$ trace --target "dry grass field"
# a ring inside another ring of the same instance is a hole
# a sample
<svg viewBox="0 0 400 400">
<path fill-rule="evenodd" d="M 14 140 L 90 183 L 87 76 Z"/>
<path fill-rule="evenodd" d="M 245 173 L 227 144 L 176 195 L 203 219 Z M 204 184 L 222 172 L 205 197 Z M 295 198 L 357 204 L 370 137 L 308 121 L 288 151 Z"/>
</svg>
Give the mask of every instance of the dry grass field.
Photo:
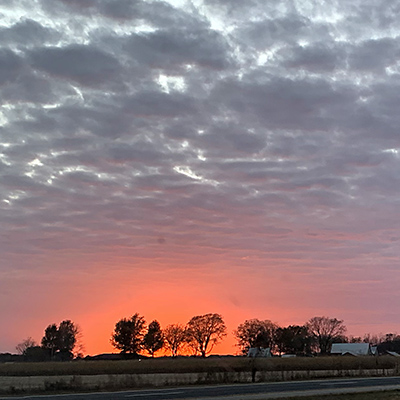
<svg viewBox="0 0 400 400">
<path fill-rule="evenodd" d="M 326 395 L 311 396 L 299 397 L 282 398 L 279 400 L 300 400 L 298 399 L 305 400 L 400 400 L 400 391 L 383 391 L 381 392 L 360 393 L 352 394 Z"/>
<path fill-rule="evenodd" d="M 243 357 L 212 357 L 204 359 L 200 358 L 162 358 L 135 360 L 103 361 L 85 361 L 28 363 L 8 363 L 0 364 L 0 376 L 46 376 L 79 375 L 120 374 L 144 374 L 167 373 L 184 373 L 205 372 L 209 373 L 220 372 L 243 372 L 250 371 L 255 368 L 259 371 L 285 371 L 350 370 L 395 370 L 399 372 L 399 360 L 393 357 L 326 357 L 304 358 L 289 358 L 251 359 Z"/>
<path fill-rule="evenodd" d="M 162 387 L 199 384 L 210 384 L 260 382 L 338 377 L 400 375 L 399 361 L 392 357 L 335 357 L 251 359 L 244 357 L 232 357 L 186 358 L 173 359 L 169 358 L 109 361 L 90 361 L 19 363 L 0 363 L 0 393 L 4 394 L 41 393 L 67 391 L 65 392 L 100 390 L 116 390 L 151 387 Z M 375 392 L 372 397 L 353 397 L 324 397 L 325 400 L 371 399 L 384 400 L 400 399 L 399 393 L 394 397 L 379 397 Z"/>
</svg>

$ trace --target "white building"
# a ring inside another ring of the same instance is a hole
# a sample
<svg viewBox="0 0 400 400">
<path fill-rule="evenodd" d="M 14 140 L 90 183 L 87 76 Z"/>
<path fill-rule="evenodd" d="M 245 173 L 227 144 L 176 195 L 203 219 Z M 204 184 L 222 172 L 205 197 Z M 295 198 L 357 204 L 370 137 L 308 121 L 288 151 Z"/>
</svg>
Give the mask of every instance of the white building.
<svg viewBox="0 0 400 400">
<path fill-rule="evenodd" d="M 371 350 L 371 345 L 368 343 L 333 343 L 332 346 L 331 350 L 331 354 L 342 355 L 364 356 L 365 355 L 373 355 L 372 348 Z"/>
<path fill-rule="evenodd" d="M 256 358 L 261 357 L 263 358 L 268 357 L 272 357 L 272 355 L 270 349 L 271 348 L 249 348 L 249 350 L 247 356 L 247 357 Z"/>
</svg>

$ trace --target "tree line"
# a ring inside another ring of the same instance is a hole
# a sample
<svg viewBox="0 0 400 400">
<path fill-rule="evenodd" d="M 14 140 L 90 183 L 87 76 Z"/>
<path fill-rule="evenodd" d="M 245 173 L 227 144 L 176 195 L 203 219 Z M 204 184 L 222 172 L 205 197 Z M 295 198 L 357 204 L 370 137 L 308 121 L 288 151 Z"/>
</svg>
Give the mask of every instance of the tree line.
<svg viewBox="0 0 400 400">
<path fill-rule="evenodd" d="M 128 318 L 122 318 L 116 323 L 110 339 L 111 344 L 124 356 L 131 357 L 146 355 L 153 357 L 161 350 L 173 357 L 184 354 L 205 357 L 227 336 L 227 330 L 223 317 L 215 312 L 192 317 L 186 325 L 180 324 L 171 324 L 162 329 L 160 324 L 157 320 L 153 320 L 147 325 L 144 317 L 136 313 Z M 318 353 L 323 354 L 329 353 L 333 343 L 346 342 L 367 342 L 377 346 L 382 352 L 387 350 L 400 352 L 400 336 L 392 334 L 380 337 L 367 334 L 362 337 L 345 337 L 346 329 L 343 320 L 323 316 L 310 318 L 304 325 L 291 325 L 282 327 L 268 320 L 251 319 L 243 321 L 233 332 L 240 354 L 246 355 L 250 348 L 270 348 L 273 354 L 287 354 L 306 355 Z M 40 361 L 51 360 L 70 360 L 76 357 L 83 357 L 83 347 L 80 339 L 81 333 L 79 326 L 70 320 L 65 320 L 58 324 L 50 324 L 45 330 L 40 346 L 30 337 L 16 346 L 17 351 L 27 359 Z"/>
<path fill-rule="evenodd" d="M 200 355 L 204 357 L 212 351 L 213 347 L 221 341 L 226 335 L 227 329 L 221 315 L 214 313 L 210 313 L 193 317 L 185 326 L 180 324 L 171 324 L 167 326 L 162 331 L 159 321 L 155 320 L 150 323 L 146 332 L 146 325 L 144 317 L 136 313 L 130 319 L 124 318 L 117 322 L 111 338 L 111 344 L 123 354 L 139 355 L 143 350 L 153 357 L 158 350 L 165 349 L 170 352 L 172 357 L 176 357 L 184 349 L 195 355 Z"/>
<path fill-rule="evenodd" d="M 50 360 L 65 361 L 71 360 L 75 357 L 82 357 L 83 346 L 80 341 L 81 332 L 79 326 L 74 323 L 70 320 L 64 320 L 58 325 L 54 323 L 49 325 L 45 329 L 44 334 L 39 345 L 36 341 L 29 337 L 21 342 L 16 347 L 17 352 L 29 361 L 48 361 Z"/>
</svg>

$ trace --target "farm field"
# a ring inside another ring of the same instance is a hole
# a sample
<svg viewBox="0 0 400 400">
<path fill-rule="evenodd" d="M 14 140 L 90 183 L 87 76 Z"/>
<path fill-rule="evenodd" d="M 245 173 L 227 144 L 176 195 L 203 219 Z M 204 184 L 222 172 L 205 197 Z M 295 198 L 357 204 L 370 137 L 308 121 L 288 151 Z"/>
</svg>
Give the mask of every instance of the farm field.
<svg viewBox="0 0 400 400">
<path fill-rule="evenodd" d="M 83 360 L 67 362 L 6 363 L 0 364 L 0 376 L 43 376 L 76 375 L 125 374 L 195 373 L 200 372 L 247 372 L 255 369 L 259 371 L 304 371 L 335 370 L 339 371 L 352 370 L 395 370 L 399 371 L 400 362 L 395 358 L 388 356 L 380 357 L 344 357 L 284 358 L 251 359 L 244 357 L 210 357 L 205 359 L 185 357 L 175 359 L 169 358 L 162 358 L 135 360 L 101 361 L 87 361 Z"/>
<path fill-rule="evenodd" d="M 101 361 L 85 360 L 65 362 L 11 363 L 0 364 L 0 394 L 19 394 L 67 391 L 71 392 L 175 387 L 197 385 L 261 382 L 295 381 L 331 378 L 339 378 L 393 376 L 399 376 L 399 364 L 397 359 L 392 357 L 326 357 L 304 358 L 281 358 L 251 359 L 244 357 L 228 357 L 190 358 L 162 358 L 135 360 Z"/>
<path fill-rule="evenodd" d="M 400 400 L 400 391 L 383 391 L 381 392 L 360 393 L 350 394 L 323 395 L 314 396 L 296 397 L 292 397 L 280 398 L 280 400 L 297 400 L 301 399 L 302 400 Z"/>
</svg>

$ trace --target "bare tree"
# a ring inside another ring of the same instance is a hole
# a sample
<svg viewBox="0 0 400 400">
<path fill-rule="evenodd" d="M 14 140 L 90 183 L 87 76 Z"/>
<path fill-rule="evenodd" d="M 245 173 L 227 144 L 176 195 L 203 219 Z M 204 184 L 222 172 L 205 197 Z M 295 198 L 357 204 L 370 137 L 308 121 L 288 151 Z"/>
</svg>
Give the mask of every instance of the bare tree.
<svg viewBox="0 0 400 400">
<path fill-rule="evenodd" d="M 242 354 L 247 354 L 249 348 L 255 348 L 253 347 L 264 348 L 273 347 L 274 343 L 274 339 L 276 330 L 278 326 L 269 320 L 262 321 L 257 319 L 251 319 L 245 321 L 237 327 L 237 329 L 233 332 L 238 342 L 237 345 L 241 350 Z"/>
<path fill-rule="evenodd" d="M 17 344 L 16 349 L 17 353 L 21 355 L 25 355 L 28 348 L 37 346 L 37 344 L 35 340 L 31 337 L 28 337 L 28 338 L 22 341 L 21 343 Z"/>
<path fill-rule="evenodd" d="M 346 328 L 342 321 L 335 318 L 324 317 L 314 317 L 309 320 L 306 325 L 309 331 L 316 339 L 322 354 L 329 352 L 332 344 L 336 339 L 344 335 Z"/>
<path fill-rule="evenodd" d="M 195 316 L 188 322 L 187 327 L 188 343 L 196 352 L 201 354 L 202 357 L 206 357 L 207 354 L 211 352 L 214 345 L 218 344 L 226 334 L 226 327 L 222 317 L 220 314 L 210 313 L 203 315 Z"/>
<path fill-rule="evenodd" d="M 167 326 L 164 330 L 165 346 L 171 351 L 172 357 L 177 357 L 179 352 L 184 346 L 187 342 L 187 333 L 185 327 L 182 325 L 176 324 L 172 324 Z"/>
<path fill-rule="evenodd" d="M 76 335 L 76 341 L 73 354 L 74 358 L 81 359 L 79 358 L 83 358 L 86 351 L 85 346 L 83 342 L 83 335 L 81 327 L 79 325 L 75 325 L 77 330 Z"/>
<path fill-rule="evenodd" d="M 385 336 L 382 334 L 379 335 L 367 333 L 365 335 L 364 333 L 363 340 L 361 340 L 365 343 L 369 343 L 372 345 L 376 346 L 381 343 L 385 341 Z"/>
</svg>

